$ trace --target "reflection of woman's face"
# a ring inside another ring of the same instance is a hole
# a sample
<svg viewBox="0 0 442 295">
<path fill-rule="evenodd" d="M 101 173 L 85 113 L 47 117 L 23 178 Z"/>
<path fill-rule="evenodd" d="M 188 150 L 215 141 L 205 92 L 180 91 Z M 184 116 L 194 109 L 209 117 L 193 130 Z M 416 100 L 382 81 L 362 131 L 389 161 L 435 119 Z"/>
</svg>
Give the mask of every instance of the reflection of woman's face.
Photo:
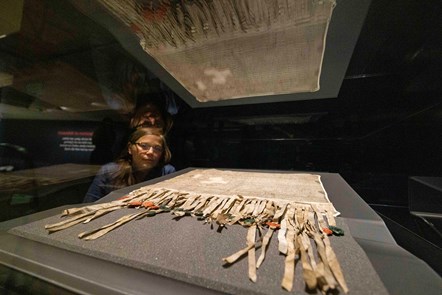
<svg viewBox="0 0 442 295">
<path fill-rule="evenodd" d="M 145 135 L 138 139 L 135 144 L 130 144 L 128 148 L 129 155 L 132 155 L 132 165 L 135 170 L 149 170 L 157 166 L 161 158 L 163 153 L 163 149 L 162 140 L 160 136 L 156 135 Z"/>
<path fill-rule="evenodd" d="M 149 104 L 144 107 L 137 112 L 135 116 L 132 120 L 131 122 L 132 126 L 136 128 L 141 126 L 148 127 L 154 127 L 163 128 L 165 123 L 160 112 L 156 106 L 154 105 Z"/>
</svg>

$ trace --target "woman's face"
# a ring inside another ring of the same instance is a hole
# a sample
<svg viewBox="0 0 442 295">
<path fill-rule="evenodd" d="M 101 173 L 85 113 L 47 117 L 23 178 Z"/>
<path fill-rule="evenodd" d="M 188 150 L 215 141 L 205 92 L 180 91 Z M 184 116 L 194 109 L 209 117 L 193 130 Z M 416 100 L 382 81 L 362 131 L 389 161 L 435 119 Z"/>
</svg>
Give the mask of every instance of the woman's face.
<svg viewBox="0 0 442 295">
<path fill-rule="evenodd" d="M 128 148 L 128 152 L 132 157 L 132 165 L 135 170 L 149 170 L 157 166 L 161 158 L 163 153 L 163 149 L 162 140 L 160 136 L 156 135 L 145 135 L 138 139 L 135 144 L 130 144 Z"/>
</svg>

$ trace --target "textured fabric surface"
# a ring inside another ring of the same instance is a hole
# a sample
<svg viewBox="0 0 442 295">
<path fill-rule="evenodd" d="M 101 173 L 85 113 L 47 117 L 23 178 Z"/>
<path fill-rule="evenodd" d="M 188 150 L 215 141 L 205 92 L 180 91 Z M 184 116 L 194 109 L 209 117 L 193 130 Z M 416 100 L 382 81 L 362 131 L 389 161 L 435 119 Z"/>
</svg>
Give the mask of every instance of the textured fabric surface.
<svg viewBox="0 0 442 295">
<path fill-rule="evenodd" d="M 332 0 L 260 0 L 166 1 L 154 1 L 149 6 L 142 1 L 126 0 L 99 0 L 102 5 L 133 31 L 137 35 L 144 50 L 156 60 L 199 101 L 216 101 L 244 97 L 290 93 L 311 92 L 319 90 L 319 83 L 328 27 L 336 1 Z"/>
<path fill-rule="evenodd" d="M 187 173 L 149 186 L 151 188 L 156 188 L 171 189 L 184 192 L 225 196 L 231 196 L 240 195 L 246 197 L 253 197 L 304 203 L 317 203 L 330 204 L 327 194 L 322 185 L 319 175 L 302 173 L 247 172 L 213 169 L 195 169 Z"/>
</svg>

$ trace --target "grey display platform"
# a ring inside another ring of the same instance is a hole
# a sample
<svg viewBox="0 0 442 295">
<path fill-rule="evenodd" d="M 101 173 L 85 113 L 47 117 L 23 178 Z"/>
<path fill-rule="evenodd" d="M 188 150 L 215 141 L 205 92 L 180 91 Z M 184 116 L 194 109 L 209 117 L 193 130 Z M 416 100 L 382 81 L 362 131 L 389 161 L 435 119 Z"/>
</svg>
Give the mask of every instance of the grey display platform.
<svg viewBox="0 0 442 295">
<path fill-rule="evenodd" d="M 0 263 L 27 273 L 78 293 L 135 294 L 153 294 L 190 293 L 194 294 L 223 293 L 288 294 L 279 287 L 282 276 L 283 257 L 277 254 L 275 240 L 270 244 L 269 255 L 263 265 L 258 271 L 258 282 L 254 284 L 248 280 L 245 259 L 228 268 L 222 268 L 221 259 L 243 247 L 245 240 L 244 228 L 237 226 L 231 226 L 220 233 L 206 225 L 189 217 L 176 221 L 168 214 L 162 214 L 155 217 L 130 223 L 118 229 L 119 233 L 107 236 L 92 242 L 85 242 L 76 238 L 82 225 L 48 236 L 42 225 L 54 220 L 64 207 L 51 210 L 1 224 Z M 440 277 L 421 261 L 396 245 L 382 221 L 345 182 L 338 174 L 319 173 L 330 199 L 343 217 L 338 219 L 339 224 L 352 234 L 331 240 L 343 268 L 351 294 L 422 294 L 422 289 L 427 294 L 439 294 L 442 286 Z M 110 201 L 136 188 L 148 184 L 144 183 L 109 194 L 102 202 Z M 297 294 L 303 292 L 303 281 L 298 277 L 294 288 Z M 150 182 L 155 182 L 175 176 L 170 175 Z M 109 221 L 103 218 L 99 224 L 104 224 Z M 110 220 L 115 220 L 115 216 L 108 215 Z M 177 173 L 185 173 L 190 168 Z M 122 211 L 114 214 L 123 215 Z"/>
</svg>

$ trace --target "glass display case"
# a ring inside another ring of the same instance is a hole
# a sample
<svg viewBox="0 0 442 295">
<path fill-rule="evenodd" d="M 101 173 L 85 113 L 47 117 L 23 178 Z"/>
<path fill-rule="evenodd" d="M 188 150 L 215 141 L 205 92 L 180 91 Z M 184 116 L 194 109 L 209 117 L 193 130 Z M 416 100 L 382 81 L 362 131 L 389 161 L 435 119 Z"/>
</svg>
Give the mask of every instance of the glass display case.
<svg viewBox="0 0 442 295">
<path fill-rule="evenodd" d="M 137 293 L 197 293 L 286 292 L 246 282 L 237 282 L 204 253 L 196 264 L 218 269 L 179 273 L 173 256 L 160 257 L 170 262 L 165 273 L 133 267 L 116 259 L 105 259 L 26 236 L 24 228 L 60 214 L 63 209 L 81 206 L 94 181 L 102 176 L 114 177 L 107 165 L 129 158 L 130 147 L 141 143 L 131 139 L 135 131 L 147 127 L 163 139 L 161 146 L 143 145 L 148 153 L 161 149 L 161 159 L 146 177 L 132 180 L 104 191 L 102 201 L 112 201 L 140 186 L 158 182 L 198 168 L 234 169 L 319 174 L 326 179 L 324 186 L 341 215 L 351 241 L 375 277 L 380 277 L 379 292 L 419 294 L 422 289 L 437 294 L 441 287 L 442 243 L 440 209 L 442 153 L 440 142 L 442 113 L 440 76 L 441 62 L 440 6 L 437 0 L 420 3 L 410 0 L 399 3 L 376 0 L 347 1 L 339 0 L 93 0 L 1 0 L 0 9 L 0 290 L 16 294 Z M 162 216 L 157 225 L 168 224 L 173 232 L 185 231 L 195 224 L 185 218 L 175 223 Z M 221 251 L 197 234 L 194 241 L 217 254 Z M 162 238 L 162 232 L 154 232 L 158 247 L 176 249 Z M 170 150 L 170 160 L 164 162 L 165 144 Z M 209 274 L 218 274 L 230 279 L 211 278 Z M 350 282 L 354 285 L 359 279 L 355 276 Z"/>
</svg>

